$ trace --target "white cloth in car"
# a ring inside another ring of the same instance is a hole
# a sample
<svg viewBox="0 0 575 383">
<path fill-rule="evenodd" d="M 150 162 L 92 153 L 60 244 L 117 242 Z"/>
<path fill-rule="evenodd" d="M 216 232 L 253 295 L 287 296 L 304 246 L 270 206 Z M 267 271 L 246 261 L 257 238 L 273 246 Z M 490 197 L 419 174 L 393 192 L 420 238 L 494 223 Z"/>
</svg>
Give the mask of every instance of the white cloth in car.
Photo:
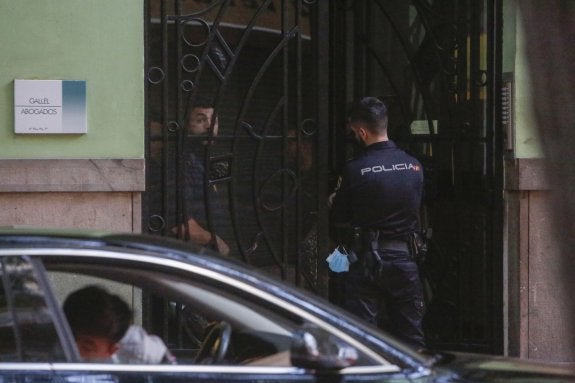
<svg viewBox="0 0 575 383">
<path fill-rule="evenodd" d="M 172 357 L 162 339 L 157 336 L 148 334 L 141 326 L 131 325 L 124 336 L 119 343 L 119 349 L 115 355 L 120 363 L 149 364 L 156 364 L 165 362 L 172 363 Z"/>
</svg>

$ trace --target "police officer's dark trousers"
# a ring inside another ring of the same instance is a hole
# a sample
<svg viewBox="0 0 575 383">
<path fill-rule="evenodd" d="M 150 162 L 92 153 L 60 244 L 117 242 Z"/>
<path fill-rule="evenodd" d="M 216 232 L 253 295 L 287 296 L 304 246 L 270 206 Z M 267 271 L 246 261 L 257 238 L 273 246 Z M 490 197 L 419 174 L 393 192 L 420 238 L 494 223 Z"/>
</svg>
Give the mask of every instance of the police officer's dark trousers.
<svg viewBox="0 0 575 383">
<path fill-rule="evenodd" d="M 361 260 L 352 264 L 349 271 L 345 277 L 343 307 L 352 313 L 375 325 L 379 324 L 380 320 L 382 301 L 387 315 L 388 324 L 382 329 L 415 347 L 424 347 L 424 336 L 422 326 L 422 321 L 425 309 L 424 304 L 422 283 L 419 277 L 418 267 L 407 250 L 379 248 L 378 252 L 382 260 L 381 271 L 378 275 L 366 276 L 366 271 Z"/>
</svg>

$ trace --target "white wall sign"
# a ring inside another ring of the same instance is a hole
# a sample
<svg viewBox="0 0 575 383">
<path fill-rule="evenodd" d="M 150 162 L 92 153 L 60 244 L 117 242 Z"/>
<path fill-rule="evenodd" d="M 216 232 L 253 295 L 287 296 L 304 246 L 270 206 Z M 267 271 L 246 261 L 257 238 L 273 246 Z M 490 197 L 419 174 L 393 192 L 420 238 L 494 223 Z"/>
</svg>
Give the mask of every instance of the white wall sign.
<svg viewBox="0 0 575 383">
<path fill-rule="evenodd" d="M 28 134 L 80 134 L 87 133 L 86 102 L 86 82 L 71 80 L 25 80 L 15 79 L 14 84 L 15 133 Z"/>
</svg>

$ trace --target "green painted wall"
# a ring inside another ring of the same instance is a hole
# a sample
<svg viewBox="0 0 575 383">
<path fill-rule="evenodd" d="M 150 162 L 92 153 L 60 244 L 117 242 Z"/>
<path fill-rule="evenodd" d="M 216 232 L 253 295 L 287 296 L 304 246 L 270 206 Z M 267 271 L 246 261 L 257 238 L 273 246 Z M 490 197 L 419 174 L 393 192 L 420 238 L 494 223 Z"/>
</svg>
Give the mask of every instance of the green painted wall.
<svg viewBox="0 0 575 383">
<path fill-rule="evenodd" d="M 529 69 L 525 37 L 523 26 L 518 8 L 517 10 L 516 47 L 515 70 L 515 110 L 514 114 L 515 120 L 515 158 L 544 158 L 542 143 L 539 135 L 537 123 L 534 112 L 532 93 L 534 92 L 531 81 L 531 74 Z"/>
<path fill-rule="evenodd" d="M 514 72 L 516 49 L 516 8 L 517 6 L 515 0 L 504 0 L 502 6 L 503 18 L 502 16 L 503 29 L 502 33 L 503 47 L 502 68 L 504 73 L 509 72 Z"/>
<path fill-rule="evenodd" d="M 144 158 L 144 67 L 143 0 L 0 0 L 0 158 Z M 14 135 L 13 79 L 60 79 L 85 80 L 87 87 L 87 105 L 88 133 L 83 135 Z"/>
<path fill-rule="evenodd" d="M 525 46 L 523 26 L 521 22 L 521 17 L 517 0 L 503 0 L 503 72 L 513 73 L 515 98 L 513 119 L 515 126 L 514 147 L 515 158 L 543 158 L 543 150 L 534 113 L 531 95 L 533 91 L 527 59 L 527 47 Z"/>
<path fill-rule="evenodd" d="M 514 146 L 514 154 L 516 158 L 543 158 L 542 144 L 539 137 L 537 123 L 533 111 L 532 88 L 528 60 L 524 38 L 524 32 L 517 0 L 503 0 L 503 51 L 502 64 L 504 73 L 508 72 L 513 73 L 515 98 L 514 109 L 514 123 L 515 127 Z"/>
</svg>

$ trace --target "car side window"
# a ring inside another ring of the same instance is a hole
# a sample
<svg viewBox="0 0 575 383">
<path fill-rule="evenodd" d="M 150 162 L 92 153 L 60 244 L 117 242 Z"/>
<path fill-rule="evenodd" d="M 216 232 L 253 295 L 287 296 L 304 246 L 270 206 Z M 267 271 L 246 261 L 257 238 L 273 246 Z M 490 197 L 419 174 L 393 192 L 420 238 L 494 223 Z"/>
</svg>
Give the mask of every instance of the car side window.
<svg viewBox="0 0 575 383">
<path fill-rule="evenodd" d="M 294 333 L 307 323 L 307 319 L 301 316 L 301 312 L 284 307 L 228 283 L 175 269 L 121 261 L 111 262 L 107 258 L 104 263 L 93 260 L 67 258 L 55 262 L 48 258 L 43 260 L 56 295 L 62 305 L 70 293 L 94 285 L 102 287 L 110 293 L 119 296 L 130 305 L 135 317 L 134 323 L 138 326 L 143 326 L 147 334 L 164 343 L 174 361 L 179 365 L 215 364 L 222 365 L 279 366 L 284 367 L 291 366 L 290 353 Z M 381 363 L 360 351 L 357 366 L 372 366 Z M 123 346 L 121 344 L 114 360 L 115 363 L 125 363 L 120 352 Z M 138 293 L 131 296 L 122 293 L 135 288 Z M 138 363 L 159 363 L 138 361 Z"/>
<path fill-rule="evenodd" d="M 44 362 L 65 361 L 66 357 L 54 324 L 53 314 L 48 304 L 47 292 L 43 290 L 39 281 L 38 271 L 28 257 L 13 256 L 0 258 L 0 362 Z"/>
</svg>

